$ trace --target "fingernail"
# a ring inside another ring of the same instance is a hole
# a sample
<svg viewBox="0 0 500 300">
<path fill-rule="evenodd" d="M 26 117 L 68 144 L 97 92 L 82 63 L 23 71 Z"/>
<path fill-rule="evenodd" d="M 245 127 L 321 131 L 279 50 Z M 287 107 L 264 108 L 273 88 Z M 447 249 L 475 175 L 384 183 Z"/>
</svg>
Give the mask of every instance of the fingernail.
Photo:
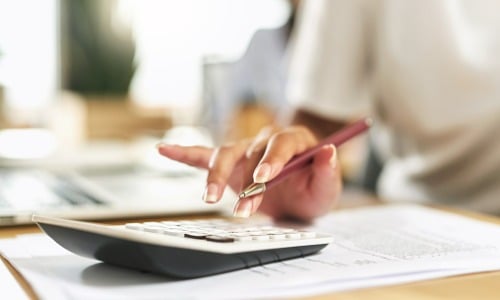
<svg viewBox="0 0 500 300">
<path fill-rule="evenodd" d="M 329 162 L 331 167 L 334 168 L 337 166 L 337 153 L 336 148 L 332 145 L 329 146 L 331 147 L 333 151 Z"/>
<path fill-rule="evenodd" d="M 248 218 L 251 214 L 252 206 L 252 202 L 250 201 L 245 201 L 243 202 L 238 202 L 233 213 L 234 216 L 237 217 L 244 218 Z"/>
<path fill-rule="evenodd" d="M 213 203 L 217 202 L 218 198 L 218 191 L 219 189 L 217 184 L 213 183 L 209 183 L 206 187 L 204 192 L 203 199 L 205 202 L 209 203 Z"/>
<path fill-rule="evenodd" d="M 254 172 L 253 176 L 254 182 L 259 183 L 264 183 L 268 181 L 270 176 L 271 176 L 271 166 L 267 163 L 263 163 L 257 167 Z"/>
<path fill-rule="evenodd" d="M 165 146 L 166 146 L 166 144 L 162 142 L 160 142 L 156 144 L 156 148 L 159 149 Z"/>
</svg>

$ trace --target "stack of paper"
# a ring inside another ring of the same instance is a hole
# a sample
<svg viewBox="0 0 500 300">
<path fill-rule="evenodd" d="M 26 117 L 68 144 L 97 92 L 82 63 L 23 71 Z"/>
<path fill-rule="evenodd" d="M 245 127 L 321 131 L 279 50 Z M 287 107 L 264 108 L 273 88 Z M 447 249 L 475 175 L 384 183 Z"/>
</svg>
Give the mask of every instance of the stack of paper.
<svg viewBox="0 0 500 300">
<path fill-rule="evenodd" d="M 208 299 L 245 299 L 307 296 L 343 290 L 385 285 L 476 272 L 500 269 L 500 227 L 431 209 L 410 205 L 393 205 L 357 209 L 335 212 L 318 220 L 311 229 L 333 234 L 335 242 L 316 255 L 210 277 L 187 280 L 178 280 L 111 266 L 71 254 L 43 235 L 25 235 L 12 239 L 0 241 L 0 250 L 27 279 L 41 298 L 48 299 Z"/>
</svg>

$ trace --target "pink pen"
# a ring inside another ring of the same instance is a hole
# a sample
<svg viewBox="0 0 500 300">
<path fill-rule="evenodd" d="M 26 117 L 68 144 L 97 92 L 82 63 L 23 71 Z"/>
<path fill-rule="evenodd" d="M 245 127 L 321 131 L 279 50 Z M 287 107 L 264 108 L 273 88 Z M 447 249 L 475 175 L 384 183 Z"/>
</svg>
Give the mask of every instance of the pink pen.
<svg viewBox="0 0 500 300">
<path fill-rule="evenodd" d="M 369 118 L 365 118 L 357 121 L 345 127 L 324 139 L 316 146 L 292 158 L 284 167 L 278 176 L 266 183 L 253 183 L 243 190 L 239 195 L 239 199 L 248 197 L 262 193 L 276 185 L 285 179 L 291 174 L 296 171 L 306 167 L 311 163 L 314 156 L 323 146 L 332 144 L 338 147 L 350 139 L 367 130 L 372 124 L 372 120 Z"/>
</svg>

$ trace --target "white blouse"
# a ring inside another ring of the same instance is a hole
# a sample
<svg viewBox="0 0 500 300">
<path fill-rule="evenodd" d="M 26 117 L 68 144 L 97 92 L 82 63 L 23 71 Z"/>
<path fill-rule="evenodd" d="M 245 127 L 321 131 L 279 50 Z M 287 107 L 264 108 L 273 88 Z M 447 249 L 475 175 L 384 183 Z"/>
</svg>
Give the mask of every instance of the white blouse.
<svg viewBox="0 0 500 300">
<path fill-rule="evenodd" d="M 296 106 L 330 118 L 347 120 L 359 115 L 372 114 L 378 122 L 371 134 L 376 148 L 384 161 L 384 168 L 378 186 L 379 194 L 387 200 L 436 201 L 500 215 L 500 17 L 500 1 L 493 0 L 306 0 L 300 16 L 293 47 L 288 93 L 290 101 Z"/>
</svg>

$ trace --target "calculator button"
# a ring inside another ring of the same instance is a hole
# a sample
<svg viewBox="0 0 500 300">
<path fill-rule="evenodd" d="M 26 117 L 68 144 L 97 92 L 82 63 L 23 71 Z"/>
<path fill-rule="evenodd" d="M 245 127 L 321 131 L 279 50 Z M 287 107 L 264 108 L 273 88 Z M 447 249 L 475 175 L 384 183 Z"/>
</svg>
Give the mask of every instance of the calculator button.
<svg viewBox="0 0 500 300">
<path fill-rule="evenodd" d="M 299 239 L 301 238 L 301 234 L 297 232 L 293 233 L 288 233 L 286 234 L 286 238 L 291 239 Z"/>
<path fill-rule="evenodd" d="M 183 228 L 179 230 L 183 230 L 189 233 L 203 234 L 207 235 L 207 231 L 200 228 Z"/>
<path fill-rule="evenodd" d="M 236 240 L 233 238 L 228 236 L 210 235 L 209 235 L 204 238 L 208 241 L 217 242 L 226 243 L 233 242 Z"/>
<path fill-rule="evenodd" d="M 239 227 L 234 227 L 237 228 L 241 228 L 246 231 L 257 231 L 260 230 L 256 227 L 252 227 L 254 226 L 250 227 L 241 226 Z"/>
<path fill-rule="evenodd" d="M 253 241 L 252 236 L 244 235 L 242 236 L 238 236 L 232 238 L 236 239 L 234 240 L 240 242 L 249 241 Z"/>
<path fill-rule="evenodd" d="M 282 240 L 286 239 L 286 235 L 284 234 L 272 234 L 274 235 L 269 235 L 270 239 L 277 240 Z"/>
<path fill-rule="evenodd" d="M 207 234 L 212 235 L 216 235 L 227 234 L 227 232 L 222 230 L 211 229 L 207 229 L 206 232 Z"/>
<path fill-rule="evenodd" d="M 196 239 L 205 239 L 207 235 L 203 233 L 191 232 L 189 232 L 184 234 L 184 237 Z"/>
<path fill-rule="evenodd" d="M 252 235 L 252 239 L 255 240 L 260 241 L 264 241 L 269 240 L 269 236 L 267 235 Z"/>
<path fill-rule="evenodd" d="M 155 233 L 161 233 L 165 230 L 163 228 L 159 227 L 149 226 L 145 226 L 143 230 L 146 232 Z"/>
<path fill-rule="evenodd" d="M 137 230 L 142 230 L 143 228 L 143 224 L 137 223 L 128 223 L 126 225 L 125 223 L 125 227 L 128 229 Z"/>
<path fill-rule="evenodd" d="M 231 236 L 241 237 L 246 236 L 251 236 L 250 234 L 243 232 L 240 232 L 236 233 L 230 233 Z"/>
<path fill-rule="evenodd" d="M 174 230 L 166 229 L 168 230 L 163 230 L 163 234 L 171 236 L 184 237 L 184 232 L 179 230 Z"/>
<path fill-rule="evenodd" d="M 316 233 L 314 232 L 304 231 L 300 231 L 300 234 L 302 238 L 312 238 L 316 237 Z"/>
<path fill-rule="evenodd" d="M 231 229 L 230 232 L 235 233 L 246 232 L 248 231 L 244 228 L 233 228 L 235 229 Z"/>
<path fill-rule="evenodd" d="M 274 230 L 276 229 L 272 230 L 265 231 L 266 234 L 281 234 L 283 233 L 279 230 Z"/>
<path fill-rule="evenodd" d="M 200 228 L 200 226 L 192 224 L 180 224 L 182 225 L 178 226 L 179 228 L 188 229 L 196 229 Z"/>
</svg>

